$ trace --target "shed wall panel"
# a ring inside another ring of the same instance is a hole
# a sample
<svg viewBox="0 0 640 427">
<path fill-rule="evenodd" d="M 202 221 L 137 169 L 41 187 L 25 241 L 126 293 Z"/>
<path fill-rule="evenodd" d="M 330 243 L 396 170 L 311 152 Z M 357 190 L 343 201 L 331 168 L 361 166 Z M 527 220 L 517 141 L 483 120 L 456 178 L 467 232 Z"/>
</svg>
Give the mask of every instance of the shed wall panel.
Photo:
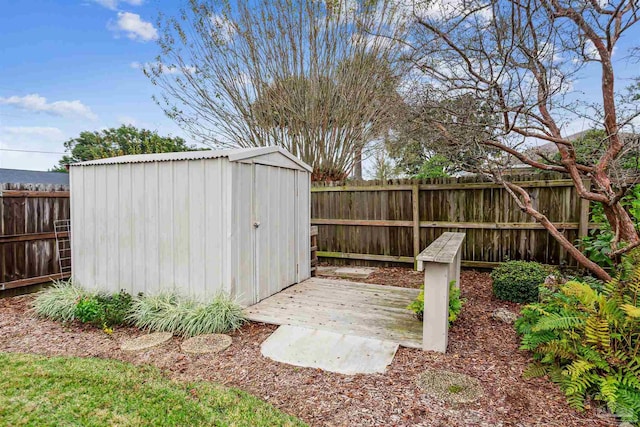
<svg viewBox="0 0 640 427">
<path fill-rule="evenodd" d="M 147 254 L 147 247 L 145 239 L 147 216 L 145 192 L 150 191 L 157 185 L 153 183 L 147 184 L 145 165 L 133 165 L 131 172 L 131 189 L 132 211 L 132 256 L 131 261 L 132 275 L 132 288 L 147 290 L 147 264 L 153 262 L 151 256 Z"/>
<path fill-rule="evenodd" d="M 225 249 L 226 234 L 224 227 L 224 214 L 225 204 L 222 199 L 223 179 L 222 169 L 227 164 L 222 161 L 208 161 L 204 168 L 204 179 L 203 194 L 204 206 L 199 208 L 204 211 L 204 220 L 202 236 L 204 240 L 204 252 L 202 260 L 204 268 L 204 282 L 206 286 L 205 294 L 208 298 L 224 286 L 223 266 L 231 255 Z"/>
<path fill-rule="evenodd" d="M 205 160 L 199 160 L 197 161 L 185 162 L 189 165 L 188 208 L 189 248 L 188 252 L 189 260 L 189 282 L 191 287 L 190 294 L 203 298 L 207 293 L 208 287 L 212 285 L 205 280 L 206 275 L 205 270 L 205 229 L 207 225 L 205 218 L 205 206 L 213 201 L 205 199 Z"/>
<path fill-rule="evenodd" d="M 233 276 L 232 283 L 233 291 L 242 305 L 250 305 L 257 302 L 256 290 L 254 284 L 256 251 L 255 244 L 255 229 L 253 225 L 255 220 L 253 203 L 254 191 L 253 164 L 235 163 L 230 166 L 233 170 L 232 198 L 233 202 L 232 215 L 233 219 L 232 234 L 232 241 L 234 245 L 232 262 Z"/>
<path fill-rule="evenodd" d="M 159 195 L 158 206 L 159 224 L 158 228 L 159 268 L 159 289 L 165 292 L 174 291 L 174 283 L 175 283 L 173 258 L 174 250 L 174 241 L 173 243 L 174 230 L 173 223 L 174 219 L 173 204 L 174 206 L 173 189 L 174 182 L 173 177 L 173 162 L 163 162 L 158 164 L 158 183 Z"/>
<path fill-rule="evenodd" d="M 103 226 L 97 223 L 94 228 L 95 238 L 94 243 L 88 247 L 93 249 L 93 254 L 95 265 L 95 283 L 98 288 L 105 288 L 108 284 L 108 269 L 110 254 L 107 247 L 107 228 L 104 226 L 105 222 L 102 222 Z M 92 206 L 89 200 L 85 198 L 87 217 L 94 217 L 93 212 L 96 212 L 95 219 L 102 221 L 106 221 L 106 215 L 108 204 L 106 191 L 107 179 L 106 166 L 99 166 L 90 171 L 86 171 L 95 175 L 95 186 L 91 190 L 95 197 L 95 204 Z M 73 265 L 77 264 L 75 256 Z M 72 219 L 72 227 L 75 223 Z M 91 256 L 90 252 L 85 256 Z"/>
<path fill-rule="evenodd" d="M 144 208 L 145 216 L 141 218 L 142 224 L 137 223 L 141 228 L 144 227 L 143 232 L 144 236 L 143 251 L 139 256 L 143 257 L 144 261 L 144 281 L 138 283 L 144 283 L 144 293 L 155 294 L 161 292 L 159 235 L 161 226 L 160 222 L 159 197 L 160 186 L 159 175 L 159 163 L 143 163 L 144 177 L 144 186 L 140 186 L 136 194 L 143 197 L 144 201 Z"/>
<path fill-rule="evenodd" d="M 106 176 L 106 187 L 105 191 L 108 202 L 106 211 L 100 213 L 86 204 L 87 215 L 99 219 L 97 226 L 101 224 L 106 227 L 106 237 L 107 257 L 104 261 L 106 264 L 106 282 L 103 289 L 110 292 L 115 292 L 121 287 L 119 281 L 119 259 L 120 247 L 118 239 L 119 237 L 119 215 L 118 213 L 120 201 L 119 196 L 119 187 L 120 183 L 118 167 L 105 167 L 104 172 Z M 88 233 L 82 238 L 89 238 Z M 91 173 L 91 169 L 86 172 Z M 91 274 L 87 277 L 92 278 Z"/>
<path fill-rule="evenodd" d="M 117 230 L 116 245 L 118 248 L 118 269 L 113 273 L 118 276 L 117 283 L 119 285 L 117 289 L 112 289 L 113 293 L 121 290 L 125 290 L 130 293 L 134 293 L 132 274 L 133 270 L 132 263 L 133 249 L 132 240 L 133 220 L 132 195 L 131 164 L 122 164 L 118 166 L 118 174 L 119 184 L 117 188 L 118 192 L 117 217 Z"/>
<path fill-rule="evenodd" d="M 174 267 L 174 275 L 175 287 L 174 289 L 178 294 L 191 295 L 189 271 L 190 264 L 189 243 L 190 236 L 189 231 L 189 170 L 191 162 L 171 162 L 174 168 L 173 172 L 174 180 L 172 188 L 173 196 L 173 219 L 172 223 L 173 229 L 173 239 L 174 243 L 172 255 L 169 261 L 173 263 Z"/>
</svg>

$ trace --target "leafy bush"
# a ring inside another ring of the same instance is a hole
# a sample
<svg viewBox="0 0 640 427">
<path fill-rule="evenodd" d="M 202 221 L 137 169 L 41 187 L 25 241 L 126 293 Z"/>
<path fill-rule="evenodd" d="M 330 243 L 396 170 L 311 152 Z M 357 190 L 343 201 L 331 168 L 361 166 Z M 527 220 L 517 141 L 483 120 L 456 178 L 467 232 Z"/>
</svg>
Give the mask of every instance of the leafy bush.
<svg viewBox="0 0 640 427">
<path fill-rule="evenodd" d="M 102 311 L 100 320 L 102 325 L 106 324 L 110 326 L 128 324 L 132 309 L 133 298 L 130 294 L 124 291 L 118 293 L 109 295 L 99 294 L 95 297 L 101 307 Z"/>
<path fill-rule="evenodd" d="M 102 316 L 102 308 L 97 300 L 95 296 L 87 296 L 82 298 L 77 302 L 75 310 L 75 319 L 76 319 L 83 323 L 100 323 Z"/>
<path fill-rule="evenodd" d="M 39 292 L 34 302 L 34 310 L 37 315 L 57 321 L 68 322 L 75 320 L 76 306 L 79 301 L 88 296 L 88 293 L 81 288 L 73 284 L 72 281 L 55 281 L 52 286 Z"/>
<path fill-rule="evenodd" d="M 604 402 L 611 411 L 627 421 L 640 422 L 640 267 L 636 266 L 627 282 L 616 279 L 606 283 L 600 291 L 587 283 L 576 281 L 568 282 L 555 291 L 542 288 L 541 302 L 523 307 L 521 318 L 515 324 L 522 337 L 521 349 L 533 351 L 535 362 L 524 374 L 528 376 L 540 376 L 548 374 L 551 380 L 559 384 L 567 396 L 569 402 L 575 409 L 582 409 L 588 397 Z"/>
<path fill-rule="evenodd" d="M 456 282 L 452 280 L 449 285 L 449 313 L 448 315 L 449 325 L 456 321 L 462 309 L 465 300 L 460 298 L 460 289 L 455 286 Z M 422 321 L 424 314 L 424 290 L 422 290 L 416 298 L 416 299 L 409 304 L 407 308 L 415 313 L 417 318 Z"/>
<path fill-rule="evenodd" d="M 545 279 L 551 272 L 550 268 L 536 262 L 518 261 L 508 261 L 503 263 L 492 271 L 491 276 L 493 280 L 493 292 L 496 297 L 501 300 L 519 303 L 528 303 L 537 301 L 539 296 L 539 286 L 544 283 Z"/>
<path fill-rule="evenodd" d="M 75 318 L 84 323 L 91 323 L 103 327 L 113 326 L 126 324 L 131 313 L 132 305 L 132 297 L 124 291 L 112 295 L 108 294 L 98 294 L 85 296 L 79 300 L 76 306 Z"/>
<path fill-rule="evenodd" d="M 134 299 L 130 319 L 135 326 L 144 329 L 161 332 L 170 332 L 187 337 L 208 333 L 222 333 L 232 331 L 239 328 L 244 322 L 244 317 L 240 306 L 235 301 L 225 294 L 219 292 L 209 304 L 199 304 L 191 300 L 179 297 L 173 294 L 166 294 L 154 296 L 142 296 Z"/>
</svg>

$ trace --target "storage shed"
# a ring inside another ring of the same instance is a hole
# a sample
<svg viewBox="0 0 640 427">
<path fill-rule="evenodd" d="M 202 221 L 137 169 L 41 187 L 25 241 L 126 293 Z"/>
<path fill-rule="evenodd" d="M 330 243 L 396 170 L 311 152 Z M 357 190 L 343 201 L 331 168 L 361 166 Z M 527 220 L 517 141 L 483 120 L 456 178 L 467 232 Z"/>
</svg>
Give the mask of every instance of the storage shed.
<svg viewBox="0 0 640 427">
<path fill-rule="evenodd" d="M 110 292 L 125 290 L 131 294 L 173 292 L 203 301 L 222 291 L 229 293 L 246 307 L 310 277 L 310 167 L 283 149 L 274 147 L 229 150 L 133 155 L 77 163 L 70 167 L 73 280 L 85 288 Z"/>
</svg>

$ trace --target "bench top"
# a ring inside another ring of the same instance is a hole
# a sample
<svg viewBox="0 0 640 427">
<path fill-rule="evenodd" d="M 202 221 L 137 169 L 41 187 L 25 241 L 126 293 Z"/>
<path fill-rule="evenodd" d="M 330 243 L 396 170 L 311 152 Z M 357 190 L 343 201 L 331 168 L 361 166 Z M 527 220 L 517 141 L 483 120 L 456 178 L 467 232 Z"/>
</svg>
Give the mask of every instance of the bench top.
<svg viewBox="0 0 640 427">
<path fill-rule="evenodd" d="M 449 263 L 453 262 L 457 252 L 460 247 L 465 236 L 465 233 L 445 232 L 435 240 L 415 258 L 419 263 L 424 262 Z"/>
</svg>

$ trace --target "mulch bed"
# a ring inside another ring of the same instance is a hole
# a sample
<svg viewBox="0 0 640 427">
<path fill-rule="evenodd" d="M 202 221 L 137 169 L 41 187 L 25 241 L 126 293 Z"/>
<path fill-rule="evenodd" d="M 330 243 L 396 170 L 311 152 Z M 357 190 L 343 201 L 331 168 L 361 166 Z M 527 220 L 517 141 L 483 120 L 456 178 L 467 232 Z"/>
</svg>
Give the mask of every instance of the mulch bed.
<svg viewBox="0 0 640 427">
<path fill-rule="evenodd" d="M 66 325 L 35 318 L 29 311 L 33 295 L 0 299 L 0 351 L 91 357 L 112 358 L 139 364 L 153 364 L 177 380 L 209 380 L 240 388 L 313 425 L 330 426 L 614 426 L 616 422 L 601 409 L 592 409 L 580 414 L 568 406 L 561 391 L 546 379 L 523 380 L 521 374 L 530 361 L 529 355 L 518 350 L 518 339 L 513 327 L 490 318 L 492 311 L 500 307 L 518 311 L 518 305 L 496 301 L 491 296 L 491 283 L 488 274 L 474 271 L 464 271 L 461 282 L 462 297 L 468 299 L 460 318 L 450 330 L 448 351 L 446 355 L 401 348 L 386 374 L 348 376 L 281 364 L 262 357 L 259 345 L 275 330 L 275 326 L 250 323 L 234 334 L 232 346 L 218 354 L 188 355 L 180 351 L 181 339 L 175 337 L 163 346 L 136 353 L 120 351 L 119 345 L 123 340 L 144 334 L 135 328 L 119 328 L 110 336 L 100 330 L 76 324 Z M 483 388 L 483 397 L 477 402 L 469 404 L 449 404 L 423 393 L 417 383 L 418 376 L 428 368 L 458 372 L 477 378 Z M 415 287 L 421 284 L 422 274 L 403 268 L 382 268 L 365 282 Z"/>
</svg>

